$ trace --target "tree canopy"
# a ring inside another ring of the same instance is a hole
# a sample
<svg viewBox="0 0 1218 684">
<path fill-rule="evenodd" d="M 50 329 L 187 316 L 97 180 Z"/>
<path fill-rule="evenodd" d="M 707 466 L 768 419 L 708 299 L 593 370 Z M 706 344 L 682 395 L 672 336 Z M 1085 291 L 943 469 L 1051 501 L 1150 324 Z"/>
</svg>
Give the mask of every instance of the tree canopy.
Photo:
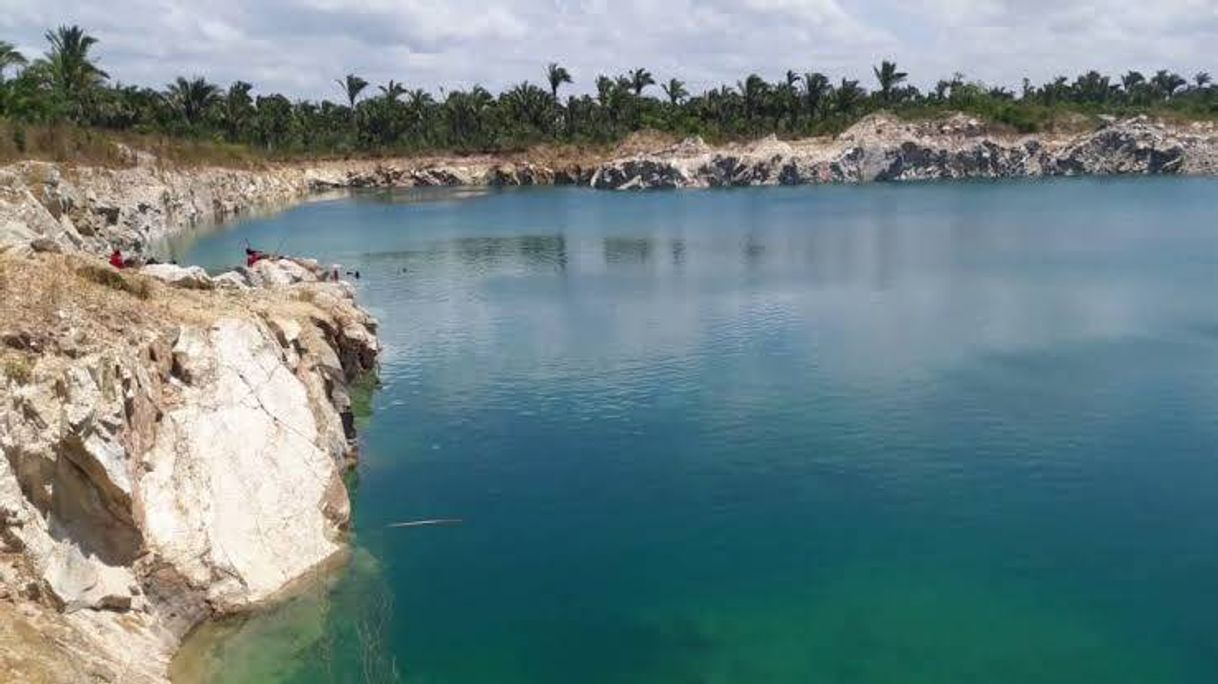
<svg viewBox="0 0 1218 684">
<path fill-rule="evenodd" d="M 601 74 L 582 82 L 587 93 L 560 97 L 563 85 L 579 84 L 568 69 L 553 61 L 539 70 L 540 86 L 524 81 L 495 94 L 481 86 L 441 91 L 442 97 L 395 80 L 374 86 L 354 72 L 334 79 L 342 96 L 337 100 L 294 100 L 277 93 L 260 93 L 253 83 L 241 80 L 224 87 L 201 76 L 179 77 L 160 90 L 112 81 L 92 55 L 98 40 L 78 26 L 62 26 L 46 33 L 47 49 L 41 57 L 29 59 L 8 42 L 0 41 L 0 117 L 14 125 L 67 123 L 89 128 L 159 134 L 247 146 L 277 154 L 373 154 L 444 150 L 459 152 L 514 150 L 538 143 L 609 144 L 643 128 L 656 129 L 679 135 L 698 134 L 713 139 L 743 138 L 771 133 L 791 137 L 837 132 L 869 113 L 885 108 L 911 117 L 950 111 L 965 111 L 1026 131 L 1038 130 L 1062 114 L 1169 112 L 1183 117 L 1218 118 L 1218 90 L 1207 71 L 1187 78 L 1165 69 L 1148 75 L 1135 70 L 1115 77 L 1089 70 L 1073 78 L 1060 76 L 1038 85 L 1025 78 L 1018 93 L 953 74 L 923 93 L 895 61 L 885 59 L 873 68 L 876 89 L 870 92 L 858 79 L 811 70 L 790 70 L 773 82 L 758 74 L 746 74 L 732 87 L 720 85 L 697 94 L 677 75 L 660 82 L 647 68 L 635 68 L 617 75 Z"/>
</svg>

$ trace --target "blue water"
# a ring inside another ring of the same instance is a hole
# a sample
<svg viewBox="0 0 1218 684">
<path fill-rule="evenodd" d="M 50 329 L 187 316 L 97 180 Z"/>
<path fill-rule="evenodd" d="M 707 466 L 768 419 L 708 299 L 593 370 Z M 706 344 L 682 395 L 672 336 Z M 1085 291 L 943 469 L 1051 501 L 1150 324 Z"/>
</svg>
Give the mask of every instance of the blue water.
<svg viewBox="0 0 1218 684">
<path fill-rule="evenodd" d="M 207 646 L 204 671 L 220 682 L 603 683 L 1218 682 L 1218 181 L 1141 179 L 774 189 L 628 194 L 555 189 L 477 193 L 402 193 L 314 203 L 179 246 L 183 257 L 213 267 L 239 260 L 243 241 L 361 270 L 360 299 L 380 317 L 386 352 L 354 491 L 356 555 L 344 575 L 278 610 L 236 626 Z M 389 522 L 460 517 L 460 526 L 388 530 Z"/>
</svg>

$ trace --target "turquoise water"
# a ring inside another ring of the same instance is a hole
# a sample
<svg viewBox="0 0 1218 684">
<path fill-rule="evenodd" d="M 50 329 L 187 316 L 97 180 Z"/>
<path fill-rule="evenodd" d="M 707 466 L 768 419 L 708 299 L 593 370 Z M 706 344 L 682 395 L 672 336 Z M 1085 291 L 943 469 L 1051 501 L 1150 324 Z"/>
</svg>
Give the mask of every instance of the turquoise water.
<svg viewBox="0 0 1218 684">
<path fill-rule="evenodd" d="M 550 189 L 465 194 L 405 193 L 316 203 L 214 235 L 186 249 L 188 258 L 212 266 L 239 259 L 242 241 L 360 269 L 360 297 L 381 318 L 386 353 L 355 488 L 355 557 L 344 575 L 208 645 L 205 670 L 222 682 L 603 683 L 1218 682 L 1218 181 L 1147 179 L 778 189 L 632 194 Z M 460 526 L 388 530 L 393 521 L 462 517 Z"/>
</svg>

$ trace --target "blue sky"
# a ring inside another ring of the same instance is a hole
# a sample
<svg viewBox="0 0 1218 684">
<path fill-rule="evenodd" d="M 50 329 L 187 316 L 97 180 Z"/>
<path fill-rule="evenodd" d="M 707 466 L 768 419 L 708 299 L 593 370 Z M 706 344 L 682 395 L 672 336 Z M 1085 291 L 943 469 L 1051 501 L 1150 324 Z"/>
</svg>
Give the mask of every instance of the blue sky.
<svg viewBox="0 0 1218 684">
<path fill-rule="evenodd" d="M 1038 80 L 1093 68 L 1109 72 L 1167 67 L 1189 76 L 1200 70 L 1218 72 L 1218 0 L 606 0 L 0 0 L 0 39 L 15 43 L 30 56 L 42 53 L 46 28 L 63 23 L 79 23 L 101 40 L 97 53 L 112 76 L 124 82 L 160 86 L 177 75 L 203 75 L 222 84 L 241 77 L 254 82 L 259 91 L 280 91 L 295 97 L 338 97 L 334 79 L 353 70 L 377 84 L 392 79 L 434 91 L 480 83 L 494 90 L 523 80 L 542 81 L 544 64 L 558 60 L 574 73 L 576 91 L 590 91 L 596 75 L 647 66 L 659 79 L 681 76 L 697 90 L 735 80 L 752 71 L 777 80 L 789 69 L 822 71 L 835 78 L 849 75 L 870 82 L 870 66 L 884 58 L 896 59 L 923 88 L 956 71 L 988 83 L 1015 86 L 1024 74 Z"/>
</svg>

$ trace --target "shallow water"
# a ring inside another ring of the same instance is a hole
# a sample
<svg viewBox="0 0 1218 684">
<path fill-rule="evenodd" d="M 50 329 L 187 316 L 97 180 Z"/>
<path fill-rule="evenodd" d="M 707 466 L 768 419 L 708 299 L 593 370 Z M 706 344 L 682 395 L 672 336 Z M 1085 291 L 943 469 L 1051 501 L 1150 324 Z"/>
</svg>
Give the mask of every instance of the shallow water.
<svg viewBox="0 0 1218 684">
<path fill-rule="evenodd" d="M 356 558 L 342 578 L 203 644 L 194 660 L 217 682 L 607 683 L 686 682 L 1095 682 L 1218 682 L 1218 202 L 1218 183 L 1210 180 L 1141 179 L 811 188 L 627 194 L 547 189 L 472 194 L 407 193 L 310 204 L 178 247 L 186 258 L 212 267 L 239 260 L 243 241 L 360 270 L 360 297 L 381 319 L 386 353 L 355 491 Z M 441 517 L 464 518 L 460 526 L 387 530 L 392 522 Z"/>
</svg>

